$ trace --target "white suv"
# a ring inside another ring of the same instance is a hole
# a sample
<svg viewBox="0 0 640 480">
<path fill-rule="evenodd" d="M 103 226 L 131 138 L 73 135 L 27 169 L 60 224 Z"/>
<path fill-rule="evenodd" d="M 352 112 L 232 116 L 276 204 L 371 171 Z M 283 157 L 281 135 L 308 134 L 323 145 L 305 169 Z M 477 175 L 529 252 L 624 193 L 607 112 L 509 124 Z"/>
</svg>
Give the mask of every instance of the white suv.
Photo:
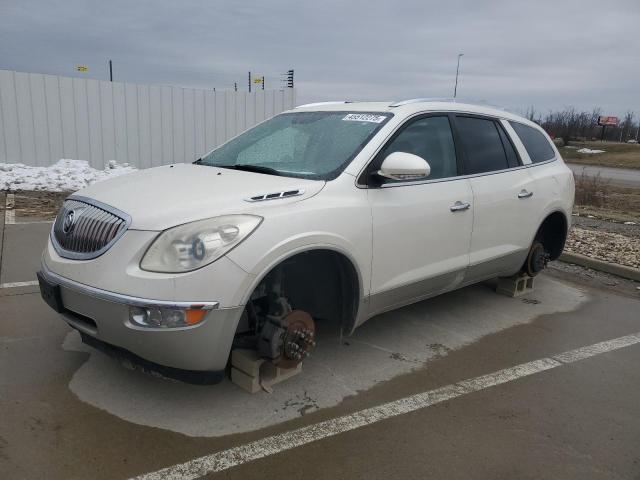
<svg viewBox="0 0 640 480">
<path fill-rule="evenodd" d="M 291 366 L 302 360 L 314 345 L 316 322 L 338 321 L 346 334 L 376 314 L 493 277 L 525 273 L 533 276 L 561 254 L 567 234 L 574 195 L 574 179 L 548 135 L 537 125 L 507 112 L 479 106 L 417 99 L 390 104 L 334 102 L 302 106 L 279 115 L 239 135 L 192 164 L 176 164 L 144 170 L 90 186 L 67 199 L 54 224 L 39 275 L 42 296 L 90 344 L 128 355 L 168 375 L 199 383 L 220 380 L 233 347 L 254 348 L 278 365 Z"/>
</svg>

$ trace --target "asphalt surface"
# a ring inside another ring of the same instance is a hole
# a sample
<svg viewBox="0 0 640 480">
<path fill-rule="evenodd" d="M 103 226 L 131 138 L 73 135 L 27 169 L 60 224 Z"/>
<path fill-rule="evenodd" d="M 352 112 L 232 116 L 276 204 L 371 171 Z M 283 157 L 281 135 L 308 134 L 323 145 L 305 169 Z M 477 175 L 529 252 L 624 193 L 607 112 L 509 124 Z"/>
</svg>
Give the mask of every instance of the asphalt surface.
<svg viewBox="0 0 640 480">
<path fill-rule="evenodd" d="M 640 292 L 634 283 L 564 267 L 551 269 L 536 279 L 536 291 L 515 299 L 494 294 L 491 282 L 467 288 L 378 317 L 341 343 L 328 330 L 314 357 L 305 362 L 303 373 L 271 394 L 249 396 L 228 383 L 197 388 L 128 370 L 110 359 L 79 344 L 76 335 L 44 304 L 33 286 L 0 288 L 0 478 L 96 479 L 129 478 L 278 434 L 286 436 L 295 429 L 479 376 L 607 340 L 640 332 Z M 207 476 L 211 478 L 454 478 L 640 478 L 640 343 L 486 388 L 274 454 Z M 6 226 L 3 258 L 11 263 L 12 250 L 22 245 L 25 258 L 39 256 L 37 226 Z M 22 268 L 0 269 L 7 283 L 29 278 L 30 262 Z M 226 425 L 224 416 L 233 418 L 237 433 L 216 433 L 216 425 Z M 326 390 L 345 393 L 333 405 L 317 393 Z M 214 430 L 190 431 L 199 422 Z M 312 373 L 329 369 L 331 374 L 321 378 Z M 350 388 L 359 377 L 366 387 Z M 241 402 L 245 412 L 233 408 Z"/>
<path fill-rule="evenodd" d="M 634 169 L 619 168 L 596 166 L 591 166 L 576 164 L 568 164 L 567 164 L 575 174 L 573 175 L 579 175 L 584 174 L 589 177 L 600 176 L 601 179 L 609 181 L 613 184 L 625 187 L 640 187 L 640 170 Z"/>
</svg>

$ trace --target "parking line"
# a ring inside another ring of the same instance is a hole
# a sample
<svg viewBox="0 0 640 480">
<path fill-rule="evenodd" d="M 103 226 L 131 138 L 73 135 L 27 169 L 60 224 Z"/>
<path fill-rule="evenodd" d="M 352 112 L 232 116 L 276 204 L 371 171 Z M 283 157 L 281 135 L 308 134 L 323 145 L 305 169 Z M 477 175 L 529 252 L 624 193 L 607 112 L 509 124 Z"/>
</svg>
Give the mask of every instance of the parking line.
<svg viewBox="0 0 640 480">
<path fill-rule="evenodd" d="M 5 210 L 5 225 L 10 225 L 15 223 L 15 201 L 14 194 L 9 193 L 6 195 Z"/>
<path fill-rule="evenodd" d="M 518 365 L 485 375 L 414 395 L 291 431 L 278 434 L 236 447 L 221 451 L 136 477 L 135 480 L 160 480 L 164 479 L 179 480 L 195 479 L 208 474 L 219 472 L 262 458 L 279 453 L 342 433 L 421 409 L 494 386 L 503 384 L 538 373 L 601 354 L 640 343 L 640 331 L 629 335 L 583 347 L 553 356 Z"/>
<path fill-rule="evenodd" d="M 14 288 L 32 286 L 38 285 L 38 281 L 36 279 L 35 281 L 15 282 L 11 282 L 0 284 L 0 289 Z"/>
</svg>

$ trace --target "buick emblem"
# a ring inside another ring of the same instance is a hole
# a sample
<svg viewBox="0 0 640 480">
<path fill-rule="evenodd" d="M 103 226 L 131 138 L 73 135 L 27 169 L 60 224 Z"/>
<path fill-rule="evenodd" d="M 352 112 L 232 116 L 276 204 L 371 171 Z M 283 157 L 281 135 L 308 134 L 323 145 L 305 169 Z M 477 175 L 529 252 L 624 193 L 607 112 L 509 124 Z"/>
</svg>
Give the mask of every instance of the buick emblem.
<svg viewBox="0 0 640 480">
<path fill-rule="evenodd" d="M 75 211 L 76 210 L 70 210 L 66 215 L 63 222 L 62 229 L 65 234 L 69 234 L 73 229 L 75 225 L 77 219 L 77 215 Z"/>
</svg>

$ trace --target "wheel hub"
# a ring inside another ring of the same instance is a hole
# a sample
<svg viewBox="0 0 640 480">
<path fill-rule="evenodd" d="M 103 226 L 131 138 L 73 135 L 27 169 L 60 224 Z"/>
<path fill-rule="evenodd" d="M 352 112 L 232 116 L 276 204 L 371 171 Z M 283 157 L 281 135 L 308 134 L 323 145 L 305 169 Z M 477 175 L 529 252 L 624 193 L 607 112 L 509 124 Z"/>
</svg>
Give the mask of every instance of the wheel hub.
<svg viewBox="0 0 640 480">
<path fill-rule="evenodd" d="M 544 247 L 541 242 L 536 242 L 531 248 L 528 256 L 527 263 L 527 274 L 532 277 L 535 276 L 540 272 L 545 269 L 550 259 L 549 253 L 545 251 Z"/>
</svg>

